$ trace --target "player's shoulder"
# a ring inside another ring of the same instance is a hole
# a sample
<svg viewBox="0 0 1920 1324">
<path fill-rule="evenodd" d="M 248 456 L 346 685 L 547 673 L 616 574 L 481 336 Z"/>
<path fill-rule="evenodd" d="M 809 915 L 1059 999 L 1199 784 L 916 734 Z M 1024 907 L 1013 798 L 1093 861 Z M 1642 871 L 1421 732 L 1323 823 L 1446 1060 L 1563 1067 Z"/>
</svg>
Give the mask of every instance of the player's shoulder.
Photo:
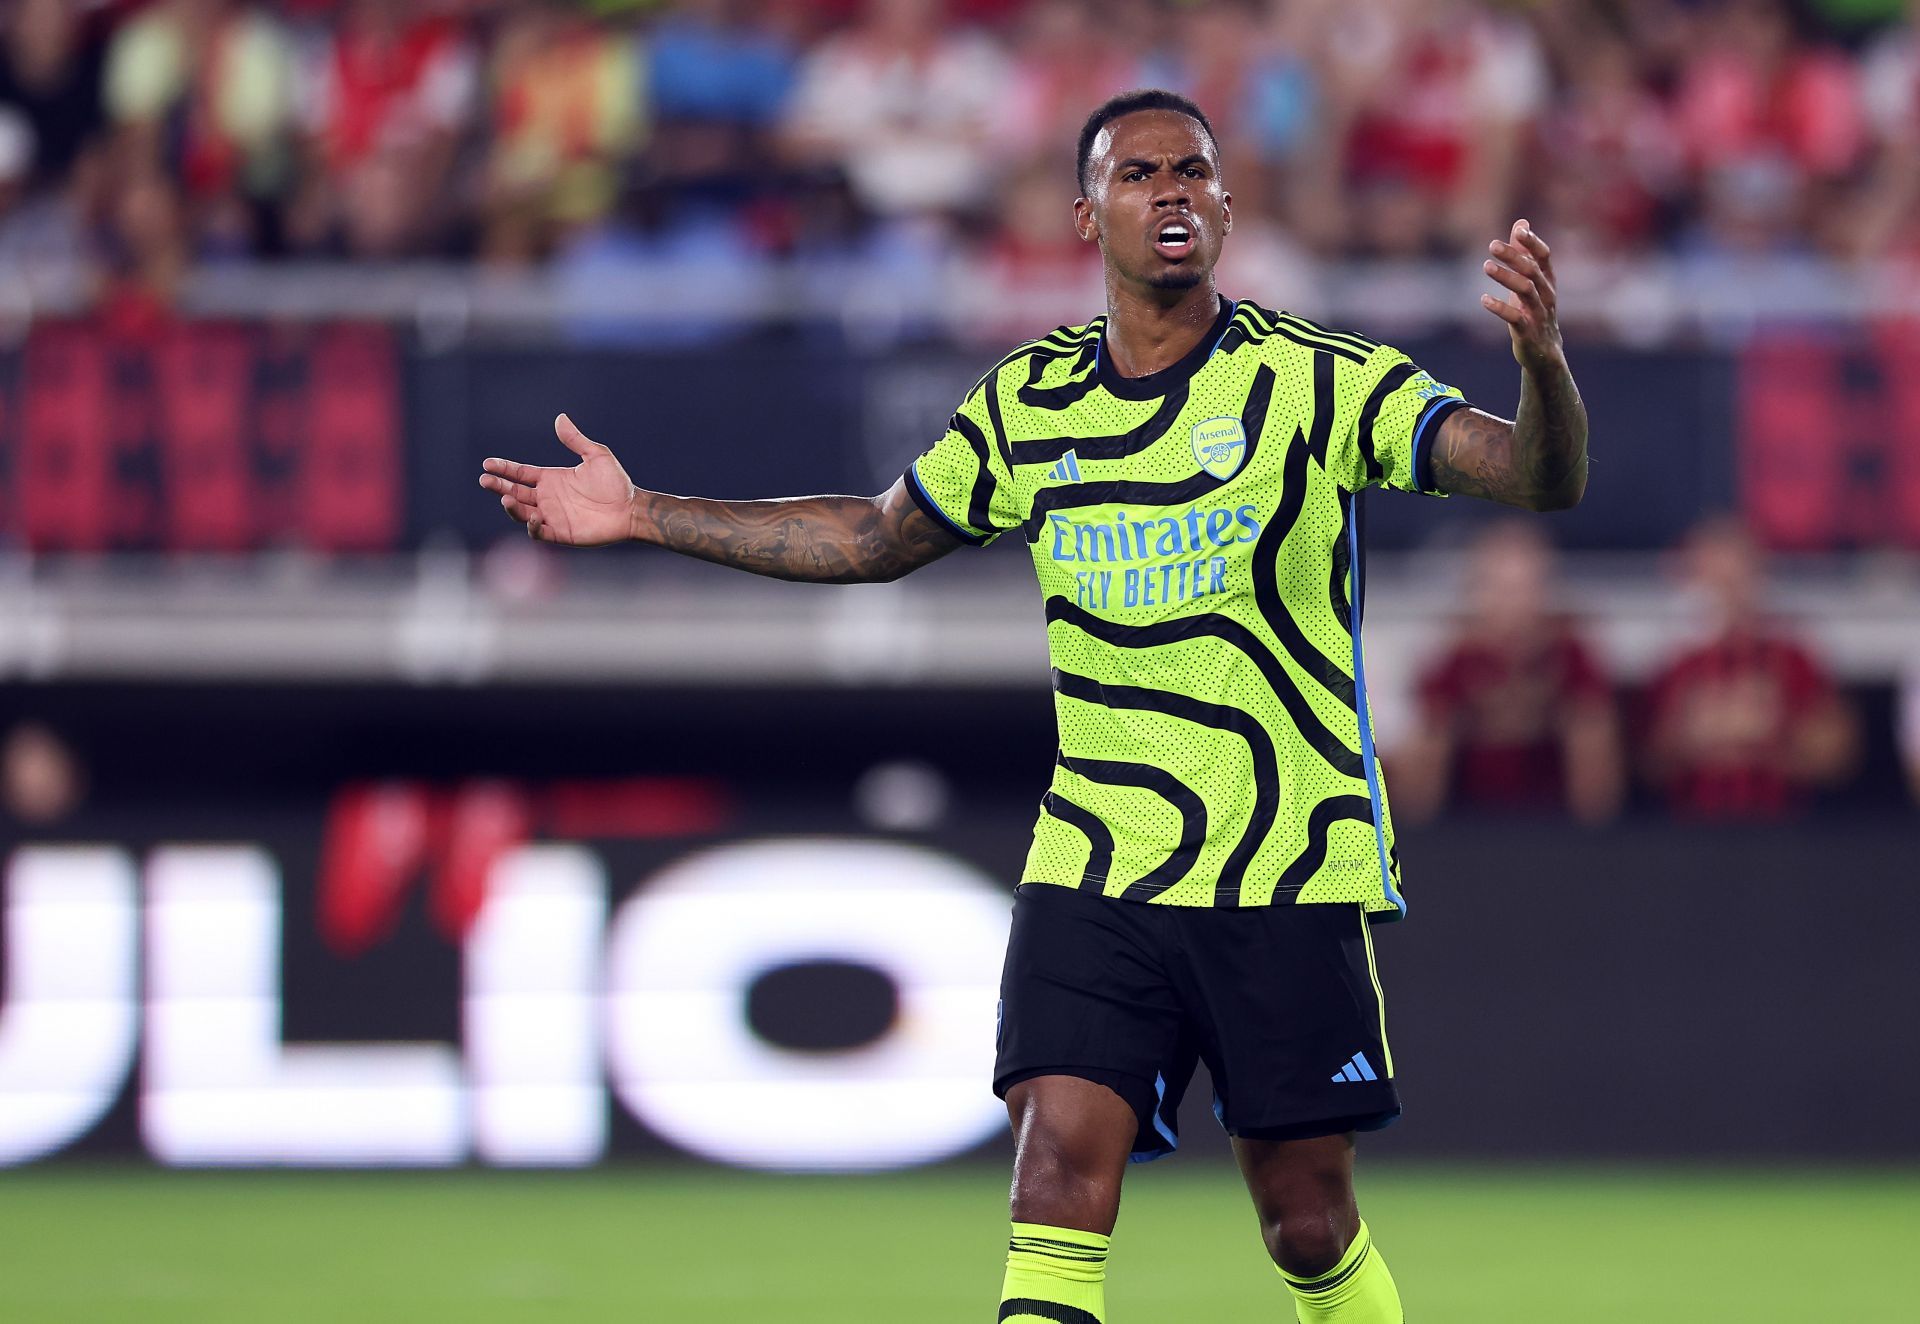
<svg viewBox="0 0 1920 1324">
<path fill-rule="evenodd" d="M 1243 346 L 1253 349 L 1263 360 L 1275 362 L 1305 355 L 1324 354 L 1344 363 L 1363 364 L 1384 348 L 1379 343 L 1355 332 L 1333 329 L 1291 311 L 1267 307 L 1251 300 L 1238 300 L 1222 349 L 1235 350 Z"/>
<path fill-rule="evenodd" d="M 1002 357 L 979 378 L 969 393 L 970 399 L 978 396 L 1010 369 L 1015 373 L 1016 384 L 1035 382 L 1054 364 L 1068 364 L 1074 369 L 1091 366 L 1106 322 L 1105 315 L 1099 315 L 1082 324 L 1058 326 L 1046 334 L 1024 342 Z"/>
</svg>

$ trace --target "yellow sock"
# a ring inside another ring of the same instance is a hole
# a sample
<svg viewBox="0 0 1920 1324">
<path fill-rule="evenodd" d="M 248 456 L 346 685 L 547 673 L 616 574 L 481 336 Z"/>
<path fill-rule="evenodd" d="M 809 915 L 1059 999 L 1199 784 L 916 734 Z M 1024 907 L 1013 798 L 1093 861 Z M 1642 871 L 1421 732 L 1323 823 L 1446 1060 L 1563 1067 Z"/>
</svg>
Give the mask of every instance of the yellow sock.
<svg viewBox="0 0 1920 1324">
<path fill-rule="evenodd" d="M 1100 1234 L 1036 1224 L 1014 1222 L 1012 1228 L 1001 1306 L 996 1320 L 1035 1324 L 1104 1324 L 1104 1277 L 1109 1238 Z"/>
<path fill-rule="evenodd" d="M 1357 1235 L 1336 1266 L 1325 1275 L 1306 1280 L 1281 1270 L 1281 1274 L 1294 1298 L 1297 1318 L 1303 1324 L 1404 1324 L 1405 1317 L 1396 1286 L 1380 1254 L 1374 1249 L 1367 1226 L 1363 1219 Z"/>
</svg>

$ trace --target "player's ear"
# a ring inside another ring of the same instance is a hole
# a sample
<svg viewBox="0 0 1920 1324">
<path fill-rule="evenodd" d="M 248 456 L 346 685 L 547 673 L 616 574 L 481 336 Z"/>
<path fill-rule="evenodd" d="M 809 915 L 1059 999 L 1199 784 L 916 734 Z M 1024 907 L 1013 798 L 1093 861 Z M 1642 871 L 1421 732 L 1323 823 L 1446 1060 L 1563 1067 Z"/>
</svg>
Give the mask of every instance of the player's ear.
<svg viewBox="0 0 1920 1324">
<path fill-rule="evenodd" d="M 1075 231 L 1083 241 L 1098 241 L 1098 227 L 1090 201 L 1084 197 L 1077 197 L 1073 203 Z"/>
<path fill-rule="evenodd" d="M 1222 193 L 1223 234 L 1232 231 L 1232 193 Z"/>
</svg>

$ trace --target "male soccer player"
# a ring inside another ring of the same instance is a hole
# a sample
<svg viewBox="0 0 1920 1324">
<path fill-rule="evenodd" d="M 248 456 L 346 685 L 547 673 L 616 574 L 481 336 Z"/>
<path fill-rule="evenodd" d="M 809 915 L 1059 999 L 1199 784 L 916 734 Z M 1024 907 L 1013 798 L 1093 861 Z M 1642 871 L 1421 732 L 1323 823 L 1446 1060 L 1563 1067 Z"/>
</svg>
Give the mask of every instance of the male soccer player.
<svg viewBox="0 0 1920 1324">
<path fill-rule="evenodd" d="M 1541 511 L 1573 506 L 1586 486 L 1586 416 L 1562 351 L 1549 249 L 1523 219 L 1491 247 L 1485 273 L 1514 297 L 1481 299 L 1508 326 L 1523 382 L 1514 422 L 1481 413 L 1391 348 L 1216 292 L 1212 272 L 1233 220 L 1211 125 L 1188 99 L 1155 89 L 1116 97 L 1093 112 L 1080 135 L 1074 226 L 1104 254 L 1107 314 L 1024 345 L 996 364 L 969 394 L 944 434 L 885 494 L 742 502 L 683 498 L 636 488 L 613 455 L 560 416 L 555 430 L 580 463 L 548 469 L 489 458 L 481 482 L 537 540 L 583 547 L 633 539 L 772 577 L 833 582 L 891 581 L 956 549 L 1015 531 L 1030 544 L 1045 601 L 1060 741 L 1014 907 L 995 1079 L 1016 1135 L 1011 1238 L 999 1320 L 1102 1324 L 1104 1265 L 1127 1161 L 1175 1147 L 1175 1108 L 1199 1059 L 1300 1321 L 1399 1324 L 1397 1289 L 1358 1214 L 1352 1187 L 1353 1133 L 1383 1127 L 1400 1113 L 1368 923 L 1406 909 L 1365 700 L 1358 495 L 1372 487 L 1477 496 Z"/>
</svg>

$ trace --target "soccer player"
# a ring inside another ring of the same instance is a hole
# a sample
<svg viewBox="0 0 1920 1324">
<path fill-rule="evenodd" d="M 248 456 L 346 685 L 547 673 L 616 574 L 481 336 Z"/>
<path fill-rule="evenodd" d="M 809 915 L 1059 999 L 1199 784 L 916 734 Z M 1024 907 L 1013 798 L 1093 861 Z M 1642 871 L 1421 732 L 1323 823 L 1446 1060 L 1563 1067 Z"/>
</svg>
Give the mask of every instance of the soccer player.
<svg viewBox="0 0 1920 1324">
<path fill-rule="evenodd" d="M 1153 89 L 1117 96 L 1091 114 L 1079 139 L 1075 229 L 1104 254 L 1107 313 L 1023 345 L 990 368 L 944 433 L 885 494 L 718 502 L 636 489 L 612 453 L 559 416 L 555 430 L 580 463 L 551 469 L 489 458 L 480 481 L 537 540 L 583 547 L 634 539 L 775 578 L 832 582 L 891 581 L 956 549 L 1012 533 L 1029 543 L 1045 600 L 1060 748 L 1014 903 L 994 1088 L 1006 1101 L 1016 1140 L 1011 1236 L 999 1321 L 1104 1322 L 1104 1267 L 1127 1161 L 1174 1149 L 1176 1108 L 1198 1060 L 1205 1062 L 1270 1251 L 1303 1321 L 1396 1324 L 1404 1317 L 1394 1283 L 1354 1203 L 1352 1134 L 1387 1126 L 1400 1112 L 1369 925 L 1406 909 L 1365 699 L 1359 495 L 1372 487 L 1472 495 L 1540 511 L 1573 506 L 1586 486 L 1586 417 L 1561 345 L 1549 248 L 1522 219 L 1491 245 L 1485 273 L 1511 297 L 1482 296 L 1483 307 L 1506 323 L 1523 376 L 1516 420 L 1481 413 L 1393 349 L 1216 291 L 1212 272 L 1234 220 L 1209 120 L 1187 98 Z"/>
</svg>

